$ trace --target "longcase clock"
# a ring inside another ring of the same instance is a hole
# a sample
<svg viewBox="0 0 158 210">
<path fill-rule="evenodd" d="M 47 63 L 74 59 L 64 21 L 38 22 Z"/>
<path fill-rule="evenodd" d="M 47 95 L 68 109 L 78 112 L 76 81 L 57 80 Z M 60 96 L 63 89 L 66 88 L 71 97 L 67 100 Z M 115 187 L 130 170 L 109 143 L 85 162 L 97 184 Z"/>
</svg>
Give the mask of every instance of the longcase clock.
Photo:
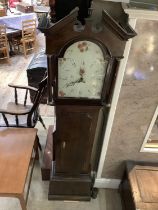
<svg viewBox="0 0 158 210">
<path fill-rule="evenodd" d="M 104 112 L 104 105 L 108 103 L 113 79 L 114 73 L 116 70 L 118 61 L 117 58 L 113 57 L 107 47 L 103 45 L 103 43 L 96 39 L 84 37 L 75 38 L 66 43 L 56 56 L 54 59 L 54 88 L 53 97 L 56 113 L 56 130 L 53 136 L 53 149 L 54 157 L 49 192 L 49 199 L 90 200 L 93 186 L 93 181 L 92 172 L 95 168 L 96 152 L 99 139 L 97 138 L 101 130 L 102 126 L 98 127 L 98 123 L 103 121 L 101 119 Z"/>
<path fill-rule="evenodd" d="M 118 57 L 123 56 L 126 40 L 135 35 L 134 31 L 128 30 L 128 21 L 123 21 L 124 25 L 117 22 L 104 11 L 98 15 L 94 12 L 90 18 L 86 20 L 86 24 L 82 30 L 76 30 L 76 18 L 78 15 L 78 10 L 75 10 L 55 24 L 43 30 L 46 37 L 46 52 L 48 59 L 48 100 L 50 104 L 55 106 L 56 120 L 56 130 L 53 134 L 53 157 L 49 189 L 49 199 L 72 200 L 90 200 L 93 191 L 94 175 L 97 170 L 99 157 L 102 145 L 102 131 L 105 130 L 113 89 L 118 68 L 119 61 Z M 53 17 L 55 1 L 50 1 L 51 14 Z M 117 14 L 113 16 L 119 15 L 118 19 L 127 15 L 122 14 L 122 9 L 117 9 Z M 96 0 L 95 5 L 100 4 Z M 114 4 L 110 2 L 106 4 Z"/>
</svg>

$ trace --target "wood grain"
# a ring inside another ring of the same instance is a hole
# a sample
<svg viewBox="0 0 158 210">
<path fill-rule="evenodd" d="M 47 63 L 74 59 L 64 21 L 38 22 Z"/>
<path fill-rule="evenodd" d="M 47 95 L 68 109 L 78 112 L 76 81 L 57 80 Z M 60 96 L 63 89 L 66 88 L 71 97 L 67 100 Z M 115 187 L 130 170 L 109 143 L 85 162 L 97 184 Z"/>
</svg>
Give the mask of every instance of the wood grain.
<svg viewBox="0 0 158 210">
<path fill-rule="evenodd" d="M 37 129 L 32 129 L 28 128 L 24 129 L 12 128 L 0 128 L 0 194 L 22 194 L 23 192 L 26 179 L 30 161 L 32 153 L 32 151 L 34 143 L 36 137 Z"/>
<path fill-rule="evenodd" d="M 120 186 L 120 190 L 122 197 L 122 201 L 125 210 L 133 210 L 137 209 L 144 210 L 157 210 L 158 208 L 158 169 L 157 164 L 153 163 L 140 162 L 128 161 L 127 162 L 125 175 Z"/>
</svg>

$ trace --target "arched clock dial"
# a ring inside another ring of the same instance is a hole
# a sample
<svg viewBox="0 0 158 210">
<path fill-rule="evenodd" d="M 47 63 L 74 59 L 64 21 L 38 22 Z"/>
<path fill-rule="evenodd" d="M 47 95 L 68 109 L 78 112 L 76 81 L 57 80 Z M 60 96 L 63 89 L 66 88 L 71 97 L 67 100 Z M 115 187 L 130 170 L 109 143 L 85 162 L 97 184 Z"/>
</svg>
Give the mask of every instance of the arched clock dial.
<svg viewBox="0 0 158 210">
<path fill-rule="evenodd" d="M 108 60 L 105 60 L 103 53 L 100 47 L 96 44 L 92 42 L 88 41 L 80 41 L 82 42 L 77 42 L 73 44 L 66 50 L 63 58 L 58 58 L 58 97 L 79 98 L 96 99 L 100 99 L 104 80 L 108 64 Z"/>
</svg>

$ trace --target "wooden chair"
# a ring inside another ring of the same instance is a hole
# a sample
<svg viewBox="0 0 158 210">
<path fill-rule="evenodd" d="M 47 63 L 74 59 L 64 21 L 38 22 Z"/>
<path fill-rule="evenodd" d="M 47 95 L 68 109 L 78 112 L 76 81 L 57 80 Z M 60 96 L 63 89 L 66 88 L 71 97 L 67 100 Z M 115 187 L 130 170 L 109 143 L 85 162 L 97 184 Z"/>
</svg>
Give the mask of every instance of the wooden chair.
<svg viewBox="0 0 158 210">
<path fill-rule="evenodd" d="M 30 20 L 27 20 L 22 22 L 22 35 L 21 44 L 22 42 L 25 58 L 27 54 L 27 51 L 34 50 L 36 45 L 36 20 L 34 19 Z"/>
<path fill-rule="evenodd" d="M 6 30 L 6 26 L 4 25 L 0 25 L 0 57 L 2 54 L 2 58 L 1 56 L 0 59 L 9 59 L 9 47 L 7 37 Z"/>
<path fill-rule="evenodd" d="M 2 116 L 4 123 L 0 123 L 0 127 L 13 127 L 32 128 L 36 126 L 37 121 L 40 121 L 44 128 L 46 129 L 46 127 L 41 116 L 39 112 L 39 105 L 43 95 L 47 86 L 47 76 L 46 78 L 42 80 L 39 84 L 39 88 L 38 89 L 30 86 L 21 86 L 17 85 L 9 84 L 9 88 L 10 87 L 14 88 L 15 94 L 15 102 L 9 102 L 7 105 L 7 109 L 4 110 L 0 109 L 0 113 Z M 23 104 L 18 103 L 18 98 L 17 89 L 21 89 L 26 90 L 26 91 Z M 28 93 L 28 91 L 32 91 L 35 92 L 34 101 L 32 105 L 26 105 Z M 37 143 L 39 147 L 40 150 L 42 150 L 39 140 L 38 135 L 37 138 Z M 38 153 L 37 155 L 37 160 L 38 158 Z"/>
<path fill-rule="evenodd" d="M 45 129 L 47 129 L 46 128 L 42 119 L 39 112 L 39 105 L 46 88 L 47 84 L 47 76 L 46 78 L 42 80 L 39 84 L 39 88 L 38 89 L 30 86 L 21 86 L 17 85 L 9 84 L 9 88 L 10 87 L 14 88 L 15 94 L 15 102 L 9 102 L 6 109 L 0 109 L 0 114 L 2 114 L 2 121 L 3 121 L 0 125 L 0 127 L 28 127 L 32 128 L 35 127 L 36 124 L 38 120 L 39 120 Z M 23 104 L 18 103 L 18 96 L 17 89 L 21 89 L 26 90 L 26 91 Z M 26 105 L 27 101 L 28 91 L 32 91 L 35 92 L 34 100 L 33 104 L 29 105 Z"/>
</svg>

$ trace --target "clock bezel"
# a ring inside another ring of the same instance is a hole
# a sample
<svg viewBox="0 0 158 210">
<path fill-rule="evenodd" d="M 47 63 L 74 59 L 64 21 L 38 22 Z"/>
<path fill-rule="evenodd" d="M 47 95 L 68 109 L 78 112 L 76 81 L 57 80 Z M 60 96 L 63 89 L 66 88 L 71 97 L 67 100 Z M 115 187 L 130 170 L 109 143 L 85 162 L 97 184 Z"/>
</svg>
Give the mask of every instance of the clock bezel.
<svg viewBox="0 0 158 210">
<path fill-rule="evenodd" d="M 111 55 L 111 53 L 107 47 L 99 40 L 93 38 L 87 37 L 77 37 L 73 39 L 68 41 L 61 49 L 55 58 L 55 63 L 54 67 L 55 67 L 53 86 L 54 91 L 53 92 L 53 99 L 56 104 L 60 104 L 62 105 L 67 104 L 90 105 L 102 105 L 103 103 L 107 103 L 109 100 L 109 89 L 107 86 L 107 84 L 109 80 L 113 74 L 111 74 L 113 71 L 113 63 L 116 63 L 117 59 Z M 63 57 L 67 48 L 71 46 L 73 44 L 81 41 L 88 41 L 94 43 L 99 46 L 103 53 L 104 59 L 109 60 L 109 62 L 106 68 L 106 72 L 104 78 L 102 90 L 100 99 L 83 98 L 73 97 L 59 97 L 58 94 L 58 59 Z"/>
</svg>

